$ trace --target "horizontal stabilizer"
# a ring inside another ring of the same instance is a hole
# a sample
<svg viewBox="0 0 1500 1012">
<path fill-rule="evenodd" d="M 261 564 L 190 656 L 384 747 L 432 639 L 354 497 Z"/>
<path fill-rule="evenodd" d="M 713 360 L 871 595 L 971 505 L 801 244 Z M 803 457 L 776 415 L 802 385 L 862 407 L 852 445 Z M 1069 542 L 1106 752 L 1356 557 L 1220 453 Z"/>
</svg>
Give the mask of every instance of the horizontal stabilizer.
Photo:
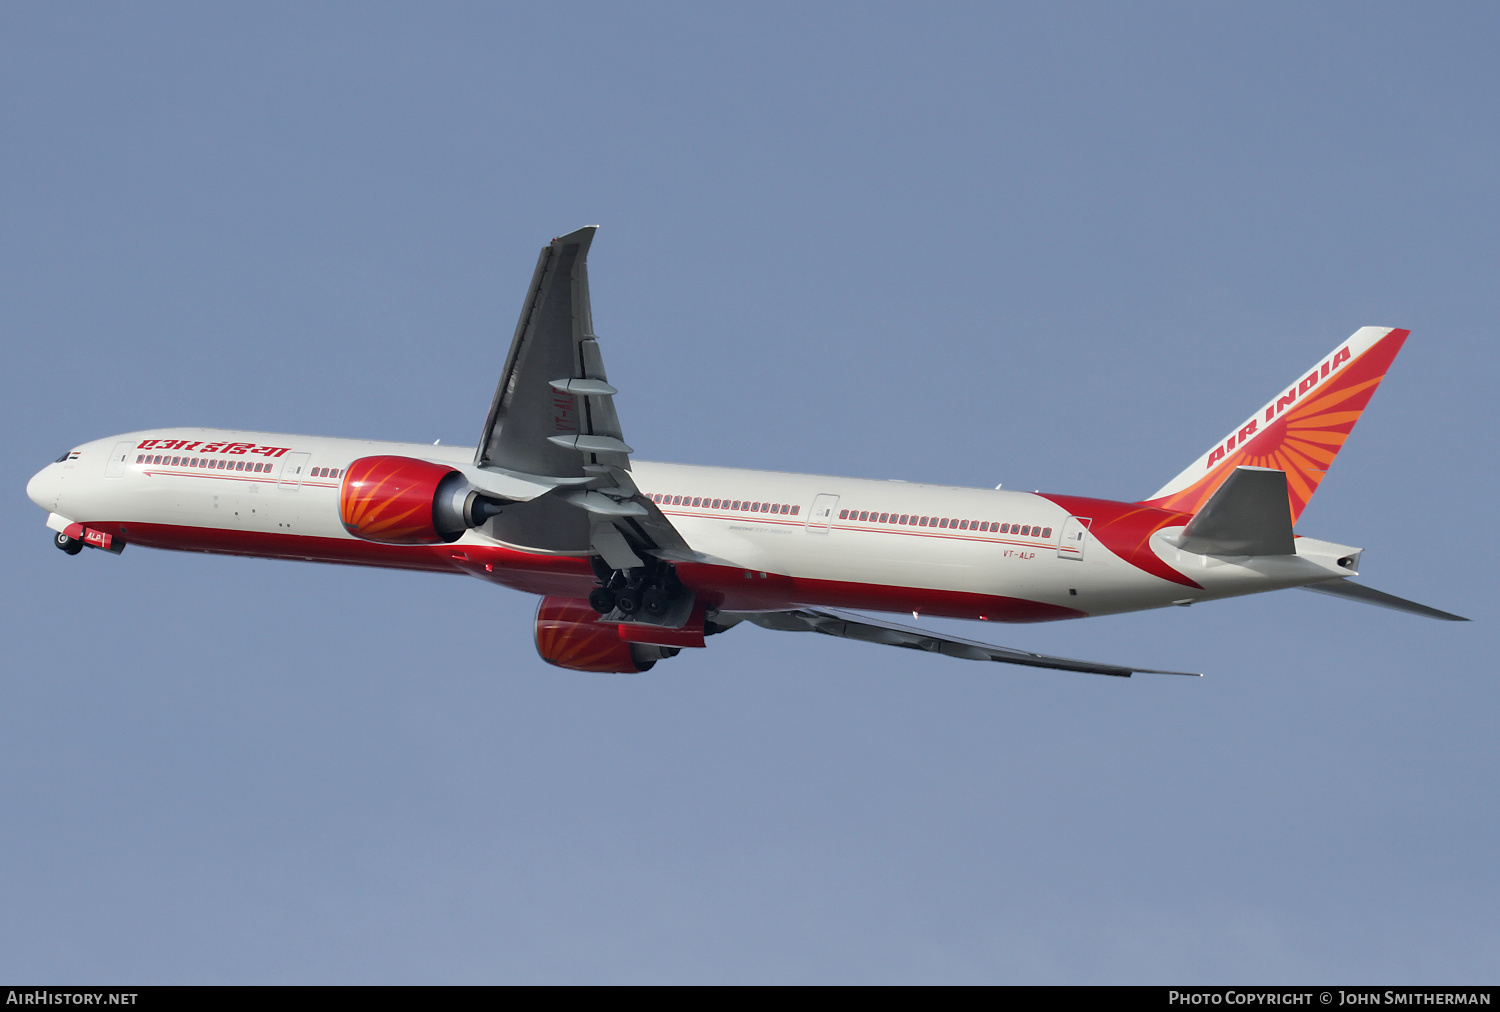
<svg viewBox="0 0 1500 1012">
<path fill-rule="evenodd" d="M 1177 538 L 1178 548 L 1198 554 L 1247 556 L 1292 555 L 1295 551 L 1286 475 L 1284 471 L 1240 465 L 1227 477 Z"/>
<path fill-rule="evenodd" d="M 1401 598 L 1344 579 L 1332 582 L 1306 585 L 1302 589 L 1355 600 L 1391 609 L 1449 621 L 1469 621 L 1469 619 Z"/>
</svg>

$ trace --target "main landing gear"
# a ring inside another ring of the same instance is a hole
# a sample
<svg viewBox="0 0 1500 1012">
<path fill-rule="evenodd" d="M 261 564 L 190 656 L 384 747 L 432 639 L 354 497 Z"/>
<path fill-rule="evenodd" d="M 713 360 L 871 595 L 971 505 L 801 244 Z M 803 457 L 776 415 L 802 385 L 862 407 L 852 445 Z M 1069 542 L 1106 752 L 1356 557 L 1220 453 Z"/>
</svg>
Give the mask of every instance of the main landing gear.
<svg viewBox="0 0 1500 1012">
<path fill-rule="evenodd" d="M 59 549 L 70 555 L 75 555 L 79 554 L 84 546 L 81 540 L 70 537 L 62 532 L 58 532 L 55 536 L 54 541 L 55 546 Z"/>
<path fill-rule="evenodd" d="M 655 623 L 664 621 L 688 592 L 679 581 L 671 565 L 654 558 L 648 559 L 646 566 L 627 570 L 612 570 L 600 556 L 593 556 L 590 560 L 599 584 L 589 595 L 589 605 L 603 616 L 613 612 L 623 619 Z"/>
</svg>

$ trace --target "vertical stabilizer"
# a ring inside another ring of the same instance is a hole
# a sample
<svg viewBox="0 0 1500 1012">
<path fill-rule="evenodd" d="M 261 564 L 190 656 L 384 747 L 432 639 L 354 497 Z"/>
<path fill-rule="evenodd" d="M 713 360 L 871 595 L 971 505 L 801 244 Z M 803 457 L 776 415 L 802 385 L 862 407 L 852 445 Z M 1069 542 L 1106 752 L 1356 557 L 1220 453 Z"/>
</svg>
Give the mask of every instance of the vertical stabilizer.
<svg viewBox="0 0 1500 1012">
<path fill-rule="evenodd" d="M 1144 503 L 1188 514 L 1197 513 L 1225 480 L 1241 465 L 1286 472 L 1292 522 L 1296 521 L 1320 483 L 1409 333 L 1403 329 L 1362 327 Z"/>
</svg>

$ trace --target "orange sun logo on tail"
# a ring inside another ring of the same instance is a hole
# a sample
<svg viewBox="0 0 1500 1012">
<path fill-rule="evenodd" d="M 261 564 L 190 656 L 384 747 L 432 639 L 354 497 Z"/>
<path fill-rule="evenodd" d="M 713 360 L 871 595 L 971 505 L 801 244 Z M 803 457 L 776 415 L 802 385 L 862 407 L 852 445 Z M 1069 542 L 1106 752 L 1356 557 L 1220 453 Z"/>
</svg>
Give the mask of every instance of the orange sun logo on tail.
<svg viewBox="0 0 1500 1012">
<path fill-rule="evenodd" d="M 1240 465 L 1270 468 L 1286 471 L 1293 523 L 1297 520 L 1344 443 L 1410 331 L 1402 329 L 1366 327 L 1361 329 L 1151 498 L 1145 504 L 1189 514 L 1196 513 L 1231 472 Z"/>
</svg>

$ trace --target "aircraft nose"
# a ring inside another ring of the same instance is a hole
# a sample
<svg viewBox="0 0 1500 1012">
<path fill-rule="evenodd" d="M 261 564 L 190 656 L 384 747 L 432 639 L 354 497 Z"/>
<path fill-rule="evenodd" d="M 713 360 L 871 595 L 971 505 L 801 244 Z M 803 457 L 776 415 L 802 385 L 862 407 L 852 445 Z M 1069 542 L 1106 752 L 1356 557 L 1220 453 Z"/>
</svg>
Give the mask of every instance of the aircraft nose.
<svg viewBox="0 0 1500 1012">
<path fill-rule="evenodd" d="M 55 470 L 55 465 L 50 465 L 37 472 L 29 481 L 26 488 L 27 496 L 37 505 L 45 509 L 52 510 L 55 506 L 58 481 Z"/>
</svg>

